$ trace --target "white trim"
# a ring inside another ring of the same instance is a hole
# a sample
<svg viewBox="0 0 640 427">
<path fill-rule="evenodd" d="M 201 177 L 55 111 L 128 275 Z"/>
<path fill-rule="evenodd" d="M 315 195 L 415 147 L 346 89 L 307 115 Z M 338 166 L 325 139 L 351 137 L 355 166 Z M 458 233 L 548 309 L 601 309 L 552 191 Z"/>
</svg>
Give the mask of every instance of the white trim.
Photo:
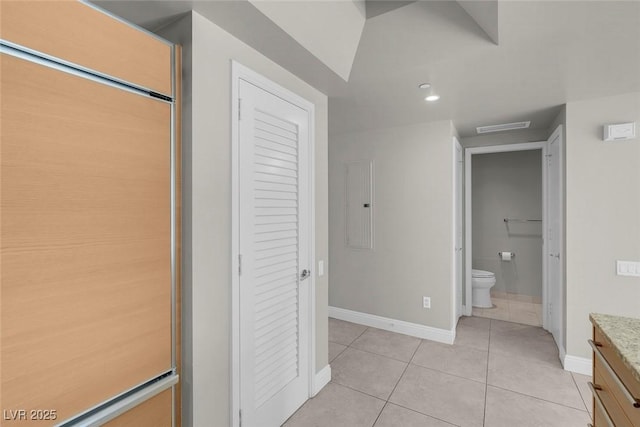
<svg viewBox="0 0 640 427">
<path fill-rule="evenodd" d="M 329 364 L 328 364 L 314 375 L 312 383 L 313 383 L 312 398 L 318 393 L 330 382 L 331 378 L 331 368 Z"/>
<path fill-rule="evenodd" d="M 310 170 L 309 189 L 310 230 L 309 255 L 311 265 L 307 268 L 312 272 L 307 282 L 310 288 L 309 303 L 309 314 L 310 318 L 309 327 L 309 397 L 315 395 L 314 391 L 325 386 L 320 386 L 324 376 L 317 380 L 315 371 L 316 357 L 316 299 L 315 248 L 315 209 L 316 205 L 315 190 L 315 105 L 311 102 L 294 93 L 232 59 L 231 64 L 231 165 L 232 169 L 231 202 L 232 239 L 231 244 L 231 331 L 230 370 L 231 374 L 230 389 L 230 413 L 231 426 L 236 427 L 240 425 L 239 415 L 240 405 L 240 330 L 239 326 L 240 298 L 238 269 L 239 243 L 239 179 L 238 175 L 239 161 L 239 126 L 238 113 L 240 104 L 239 97 L 239 80 L 244 80 L 283 99 L 307 112 L 309 120 L 309 165 Z"/>
<path fill-rule="evenodd" d="M 581 374 L 590 376 L 592 375 L 593 363 L 592 359 L 569 355 L 565 355 L 562 361 L 564 369 L 568 371 Z"/>
<path fill-rule="evenodd" d="M 560 189 L 561 195 L 559 202 L 560 215 L 558 219 L 558 224 L 560 240 L 560 245 L 559 250 L 560 258 L 559 269 L 558 273 L 560 277 L 559 284 L 561 288 L 558 294 L 559 298 L 558 304 L 560 308 L 557 340 L 559 341 L 558 346 L 561 350 L 565 338 L 564 323 L 566 307 L 564 299 L 564 289 L 565 285 L 564 280 L 565 250 L 564 221 L 564 207 L 565 203 L 564 186 L 564 159 L 563 154 L 565 142 L 563 136 L 563 125 L 558 125 L 547 140 L 545 156 L 548 153 L 549 144 L 557 138 L 559 139 L 558 162 L 559 171 L 558 178 L 558 184 Z M 549 302 L 548 297 L 550 295 L 548 275 L 548 258 L 549 250 L 546 242 L 550 241 L 550 232 L 549 227 L 545 224 L 549 224 L 548 199 L 548 177 L 549 173 L 546 160 L 544 162 L 543 177 L 544 181 L 543 194 L 545 196 L 543 200 L 543 216 L 545 226 L 544 230 L 543 259 L 543 275 L 546 292 L 543 296 L 543 327 L 547 330 L 550 321 L 548 306 Z"/>
<path fill-rule="evenodd" d="M 455 328 L 451 330 L 446 330 L 408 322 L 355 311 L 331 306 L 328 309 L 329 317 L 354 323 L 398 333 L 438 342 L 449 344 L 453 344 L 456 333 Z"/>
<path fill-rule="evenodd" d="M 465 209 L 464 213 L 465 219 L 465 287 L 465 296 L 472 296 L 472 277 L 471 273 L 472 267 L 472 179 L 471 175 L 472 169 L 472 155 L 479 154 L 510 152 L 541 149 L 544 155 L 547 141 L 541 141 L 539 142 L 534 142 L 478 147 L 473 147 L 465 149 Z M 470 316 L 472 313 L 472 304 L 468 297 L 465 303 L 465 315 Z M 543 248 L 543 270 L 546 260 L 546 239 L 544 239 Z M 543 204 L 546 203 L 546 189 L 545 182 L 543 182 Z M 543 283 L 543 299 L 545 298 L 546 284 Z M 543 218 L 543 230 L 546 226 L 546 218 Z M 545 179 L 545 171 L 543 168 L 543 180 Z M 544 275 L 542 279 L 546 282 L 546 278 Z M 544 168 L 545 162 L 542 163 Z"/>
<path fill-rule="evenodd" d="M 452 160 L 453 164 L 452 179 L 453 190 L 452 193 L 452 209 L 453 217 L 452 226 L 453 248 L 454 250 L 452 262 L 452 321 L 451 325 L 455 328 L 460 317 L 465 313 L 461 294 L 460 297 L 460 306 L 458 303 L 458 293 L 457 284 L 459 271 L 456 267 L 457 259 L 457 231 L 458 226 L 457 207 L 458 202 L 457 185 L 457 178 L 458 168 L 462 166 L 458 164 L 456 159 L 457 149 L 459 146 L 461 153 L 461 158 L 464 159 L 464 150 L 456 136 L 453 136 L 452 151 Z M 464 183 L 461 184 L 464 189 Z M 464 258 L 462 262 L 464 265 Z"/>
</svg>

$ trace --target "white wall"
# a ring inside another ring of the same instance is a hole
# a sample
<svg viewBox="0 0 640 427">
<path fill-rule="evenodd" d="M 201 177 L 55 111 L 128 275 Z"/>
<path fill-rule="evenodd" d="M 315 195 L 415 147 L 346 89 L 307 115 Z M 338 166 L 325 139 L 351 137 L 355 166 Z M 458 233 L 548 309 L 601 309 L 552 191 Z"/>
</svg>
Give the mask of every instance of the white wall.
<svg viewBox="0 0 640 427">
<path fill-rule="evenodd" d="M 184 85 L 185 89 L 183 165 L 184 184 L 183 265 L 183 420 L 185 426 L 229 426 L 230 411 L 231 240 L 231 59 L 237 61 L 314 103 L 316 107 L 315 163 L 316 175 L 316 259 L 328 259 L 327 164 L 328 125 L 326 96 L 198 14 L 194 12 L 178 22 L 160 31 L 160 35 L 185 45 Z M 326 273 L 324 277 L 316 279 L 316 371 L 328 364 L 327 300 L 328 277 Z"/>
<path fill-rule="evenodd" d="M 602 141 L 602 125 L 607 124 L 634 121 L 640 125 L 640 91 L 622 95 L 568 103 L 566 107 L 566 220 L 567 316 L 567 354 L 588 358 L 592 355 L 586 341 L 591 336 L 591 326 L 588 319 L 590 311 L 624 316 L 640 317 L 640 278 L 616 276 L 615 260 L 631 260 L 640 261 L 640 138 L 630 141 L 609 143 Z"/>
<path fill-rule="evenodd" d="M 533 150 L 472 155 L 472 170 L 473 268 L 491 271 L 496 274 L 496 283 L 490 291 L 513 293 L 541 298 L 542 294 L 542 222 L 504 224 L 503 218 L 528 219 L 542 219 L 542 150 Z M 499 251 L 515 252 L 516 256 L 509 262 L 502 261 L 498 256 Z"/>
<path fill-rule="evenodd" d="M 452 138 L 454 131 L 450 121 L 440 121 L 427 124 L 336 135 L 331 135 L 329 149 L 330 228 L 331 278 L 329 293 L 329 306 L 337 307 L 448 330 L 452 329 L 452 323 L 453 201 L 453 161 Z M 370 251 L 347 248 L 345 238 L 345 163 L 358 160 L 374 160 L 374 199 L 372 204 L 374 219 L 374 249 Z M 432 309 L 423 309 L 422 296 L 431 296 Z"/>
</svg>

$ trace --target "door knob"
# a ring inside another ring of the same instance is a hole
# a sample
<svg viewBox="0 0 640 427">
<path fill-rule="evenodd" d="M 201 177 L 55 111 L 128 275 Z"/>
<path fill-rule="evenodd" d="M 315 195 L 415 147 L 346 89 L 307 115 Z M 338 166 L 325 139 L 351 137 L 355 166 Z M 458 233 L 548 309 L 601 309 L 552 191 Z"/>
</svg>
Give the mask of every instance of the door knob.
<svg viewBox="0 0 640 427">
<path fill-rule="evenodd" d="M 301 272 L 300 277 L 301 282 L 303 280 L 304 280 L 310 276 L 310 270 L 305 269 Z"/>
</svg>

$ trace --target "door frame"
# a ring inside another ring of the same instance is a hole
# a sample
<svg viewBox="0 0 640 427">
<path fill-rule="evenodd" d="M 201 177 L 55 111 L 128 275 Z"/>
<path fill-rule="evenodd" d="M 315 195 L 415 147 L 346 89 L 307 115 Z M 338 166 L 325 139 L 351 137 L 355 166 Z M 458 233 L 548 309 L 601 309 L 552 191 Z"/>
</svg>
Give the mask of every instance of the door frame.
<svg viewBox="0 0 640 427">
<path fill-rule="evenodd" d="M 453 136 L 452 140 L 453 184 L 453 195 L 452 199 L 453 205 L 453 246 L 454 250 L 452 264 L 452 275 L 453 281 L 452 285 L 454 294 L 452 311 L 453 315 L 452 322 L 452 328 L 455 329 L 459 318 L 465 314 L 465 307 L 462 296 L 465 284 L 464 279 L 466 272 L 464 253 L 465 240 L 464 233 L 465 212 L 464 211 L 464 198 L 465 180 L 464 173 L 465 151 L 457 137 Z M 461 191 L 460 195 L 457 194 L 457 189 L 458 172 L 461 169 L 463 175 L 460 183 Z M 461 268 L 457 268 L 457 254 L 458 250 L 463 251 Z M 457 247 L 457 231 L 461 231 L 463 235 L 460 249 Z M 456 159 L 456 152 L 459 146 L 463 165 L 460 165 Z M 458 220 L 457 211 L 458 203 L 463 204 L 460 206 L 461 214 L 461 223 L 458 225 Z M 458 279 L 462 282 L 462 289 L 458 289 Z M 461 269 L 464 273 L 461 278 L 458 278 Z"/>
<path fill-rule="evenodd" d="M 313 397 L 315 386 L 316 315 L 315 304 L 316 300 L 315 243 L 316 239 L 315 232 L 315 105 L 311 102 L 236 61 L 231 60 L 231 201 L 231 340 L 230 363 L 231 378 L 230 385 L 230 422 L 232 427 L 239 427 L 240 423 L 240 310 L 239 249 L 240 245 L 239 220 L 240 209 L 239 202 L 239 120 L 240 102 L 239 93 L 240 79 L 250 83 L 306 111 L 309 119 L 309 128 L 308 142 L 309 146 L 308 167 L 310 172 L 309 189 L 309 251 L 311 275 L 308 280 L 310 290 L 308 311 L 309 315 L 309 349 L 309 397 Z"/>
<path fill-rule="evenodd" d="M 472 260 L 473 256 L 472 241 L 472 158 L 473 154 L 483 154 L 509 152 L 533 150 L 542 150 L 542 224 L 543 234 L 542 257 L 542 275 L 543 281 L 542 286 L 543 328 L 547 329 L 548 321 L 547 299 L 548 293 L 547 264 L 547 226 L 548 222 L 547 215 L 548 196 L 547 185 L 547 166 L 545 161 L 547 153 L 547 141 L 522 143 L 475 147 L 465 148 L 465 183 L 464 187 L 465 199 L 464 221 L 465 225 L 465 295 L 464 314 L 468 316 L 472 315 L 472 304 L 471 300 L 472 290 Z"/>
<path fill-rule="evenodd" d="M 565 231 L 564 217 L 565 201 L 564 178 L 564 142 L 563 126 L 561 123 L 552 133 L 546 141 L 547 152 L 545 154 L 545 170 L 547 175 L 546 186 L 550 185 L 548 178 L 549 174 L 546 159 L 549 154 L 548 149 L 550 144 L 554 139 L 559 138 L 559 154 L 558 163 L 559 171 L 558 178 L 560 190 L 559 206 L 560 216 L 558 219 L 558 231 L 560 238 L 560 247 L 559 251 L 560 259 L 558 272 L 561 286 L 558 304 L 559 308 L 558 331 L 558 341 L 556 344 L 559 350 L 560 359 L 564 367 L 566 352 L 564 340 L 564 322 L 566 307 L 564 293 L 565 285 L 564 281 L 565 261 Z M 543 257 L 543 262 L 547 262 L 549 256 L 548 247 L 545 243 L 549 241 L 550 230 L 547 225 L 544 230 L 545 241 Z M 547 300 L 543 308 L 543 320 L 545 329 L 549 329 L 550 315 Z M 544 273 L 545 284 L 547 287 L 547 295 L 550 295 L 549 285 L 549 270 L 545 268 Z M 545 221 L 549 221 L 549 204 L 546 202 L 544 214 L 545 216 Z M 545 186 L 545 191 L 548 197 L 549 192 Z M 545 225 L 550 224 L 550 222 L 545 222 Z"/>
</svg>

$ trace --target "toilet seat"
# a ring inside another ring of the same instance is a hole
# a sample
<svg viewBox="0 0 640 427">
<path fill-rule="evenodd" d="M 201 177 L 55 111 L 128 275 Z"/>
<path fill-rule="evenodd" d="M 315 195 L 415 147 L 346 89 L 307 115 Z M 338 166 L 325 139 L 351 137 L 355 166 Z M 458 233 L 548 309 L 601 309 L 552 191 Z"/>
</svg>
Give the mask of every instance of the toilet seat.
<svg viewBox="0 0 640 427">
<path fill-rule="evenodd" d="M 495 274 L 492 272 L 487 271 L 483 270 L 472 269 L 472 277 L 475 278 L 494 278 Z"/>
</svg>

